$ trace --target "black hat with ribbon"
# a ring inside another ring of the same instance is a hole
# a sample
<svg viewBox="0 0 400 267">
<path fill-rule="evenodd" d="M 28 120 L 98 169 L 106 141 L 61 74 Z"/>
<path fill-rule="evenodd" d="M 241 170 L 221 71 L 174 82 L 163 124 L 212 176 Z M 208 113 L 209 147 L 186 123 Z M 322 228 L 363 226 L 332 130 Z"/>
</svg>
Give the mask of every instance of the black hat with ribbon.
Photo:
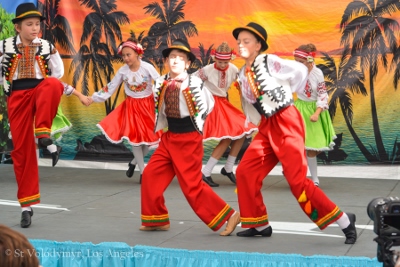
<svg viewBox="0 0 400 267">
<path fill-rule="evenodd" d="M 45 17 L 41 14 L 33 3 L 25 3 L 18 5 L 18 7 L 16 9 L 15 18 L 11 20 L 13 24 L 17 23 L 27 18 L 36 17 L 37 17 L 41 20 L 39 21 L 45 20 Z"/>
<path fill-rule="evenodd" d="M 187 53 L 190 61 L 193 62 L 196 60 L 196 56 L 191 52 L 190 45 L 185 41 L 181 39 L 176 39 L 178 40 L 173 41 L 172 45 L 170 45 L 166 50 L 165 48 L 162 52 L 163 57 L 166 58 L 168 57 L 171 51 L 171 50 L 176 49 L 183 51 Z"/>
<path fill-rule="evenodd" d="M 244 30 L 248 31 L 254 34 L 258 41 L 260 41 L 261 45 L 262 45 L 261 49 L 261 53 L 262 52 L 268 49 L 267 38 L 267 33 L 265 29 L 260 25 L 256 23 L 252 22 L 251 22 L 246 25 L 247 26 L 235 28 L 233 31 L 233 36 L 237 39 L 240 32 Z"/>
</svg>

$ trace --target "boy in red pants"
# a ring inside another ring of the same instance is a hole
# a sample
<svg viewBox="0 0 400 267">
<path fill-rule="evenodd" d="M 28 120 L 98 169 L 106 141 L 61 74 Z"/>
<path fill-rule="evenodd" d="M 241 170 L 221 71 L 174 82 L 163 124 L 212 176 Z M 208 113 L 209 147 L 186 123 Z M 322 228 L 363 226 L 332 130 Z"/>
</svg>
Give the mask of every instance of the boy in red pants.
<svg viewBox="0 0 400 267">
<path fill-rule="evenodd" d="M 63 93 L 64 87 L 58 79 L 62 77 L 64 73 L 63 63 L 59 54 L 51 43 L 38 37 L 40 30 L 40 22 L 45 19 L 32 2 L 19 5 L 16 10 L 16 16 L 12 21 L 15 25 L 17 35 L 0 41 L 0 61 L 2 65 L 2 74 L 0 78 L 5 93 L 8 97 L 7 102 L 10 127 L 14 149 L 11 154 L 13 161 L 15 174 L 18 186 L 17 196 L 22 208 L 21 227 L 26 228 L 30 226 L 33 213 L 31 206 L 40 202 L 38 167 L 34 134 L 38 140 L 38 148 L 45 148 L 53 143 L 50 136 L 52 121 L 56 114 L 60 99 Z"/>
<path fill-rule="evenodd" d="M 237 41 L 239 54 L 246 61 L 239 73 L 239 81 L 242 99 L 243 110 L 251 122 L 258 125 L 259 131 L 249 146 L 237 168 L 237 188 L 242 227 L 248 229 L 237 233 L 238 236 L 244 237 L 261 236 L 268 237 L 272 235 L 272 229 L 270 225 L 267 210 L 263 200 L 261 189 L 263 180 L 280 160 L 283 167 L 284 174 L 292 193 L 297 200 L 301 208 L 312 221 L 322 230 L 335 221 L 346 235 L 345 244 L 354 244 L 358 238 L 355 226 L 356 216 L 351 213 L 345 213 L 334 203 L 310 180 L 306 178 L 307 170 L 304 141 L 305 136 L 303 120 L 299 112 L 293 104 L 292 92 L 303 90 L 306 84 L 307 76 L 307 70 L 304 65 L 294 61 L 284 60 L 273 54 L 260 54 L 268 49 L 267 40 L 267 32 L 261 25 L 252 22 L 247 25 L 233 30 L 233 35 Z"/>
<path fill-rule="evenodd" d="M 155 85 L 156 126 L 155 132 L 168 126 L 168 131 L 162 135 L 158 148 L 156 149 L 143 173 L 141 192 L 141 205 L 142 231 L 168 230 L 170 226 L 169 217 L 163 194 L 175 175 L 185 196 L 193 210 L 206 225 L 213 231 L 217 231 L 227 222 L 226 229 L 219 234 L 226 237 L 232 233 L 240 221 L 240 214 L 234 210 L 212 190 L 213 189 L 202 180 L 203 137 L 202 133 L 205 120 L 208 114 L 212 109 L 214 104 L 212 95 L 203 85 L 202 79 L 188 74 L 186 70 L 195 59 L 194 54 L 190 51 L 190 47 L 184 40 L 176 40 L 170 47 L 162 51 L 165 62 L 171 72 L 157 79 Z"/>
</svg>

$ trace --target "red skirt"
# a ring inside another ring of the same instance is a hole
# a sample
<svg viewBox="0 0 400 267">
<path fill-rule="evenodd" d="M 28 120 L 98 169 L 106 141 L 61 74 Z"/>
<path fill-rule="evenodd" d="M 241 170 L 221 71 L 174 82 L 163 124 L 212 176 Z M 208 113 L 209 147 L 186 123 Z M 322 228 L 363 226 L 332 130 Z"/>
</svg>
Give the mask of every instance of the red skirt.
<svg viewBox="0 0 400 267">
<path fill-rule="evenodd" d="M 115 109 L 100 122 L 97 126 L 111 143 L 121 143 L 124 139 L 134 146 L 147 145 L 152 146 L 158 144 L 162 131 L 154 133 L 155 123 L 155 117 L 154 98 L 152 94 L 148 97 L 144 98 L 136 98 L 128 97 Z"/>
<path fill-rule="evenodd" d="M 208 116 L 205 123 L 204 127 L 203 136 L 204 141 L 211 140 L 217 140 L 226 139 L 237 140 L 258 130 L 257 126 L 252 123 L 248 122 L 248 127 L 245 127 L 246 118 L 242 112 L 231 104 L 225 97 L 214 96 L 215 103 L 212 112 Z"/>
</svg>

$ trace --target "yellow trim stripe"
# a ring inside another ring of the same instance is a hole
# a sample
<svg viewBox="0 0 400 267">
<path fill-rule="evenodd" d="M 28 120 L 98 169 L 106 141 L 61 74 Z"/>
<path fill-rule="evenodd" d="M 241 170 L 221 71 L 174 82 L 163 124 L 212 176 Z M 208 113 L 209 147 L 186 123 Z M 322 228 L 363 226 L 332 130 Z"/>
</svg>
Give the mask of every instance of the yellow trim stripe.
<svg viewBox="0 0 400 267">
<path fill-rule="evenodd" d="M 38 11 L 30 11 L 23 13 L 15 18 L 21 18 L 31 14 L 35 14 L 41 16 L 43 15 Z"/>
<path fill-rule="evenodd" d="M 145 220 L 157 220 L 169 218 L 169 215 L 167 214 L 163 214 L 165 215 L 141 215 L 141 218 Z"/>
<path fill-rule="evenodd" d="M 337 214 L 340 209 L 336 206 L 333 211 L 329 213 L 315 223 L 318 225 L 322 225 L 332 218 L 333 216 Z"/>
<path fill-rule="evenodd" d="M 171 46 L 168 48 L 173 49 L 178 49 L 183 50 L 187 52 L 191 52 L 187 47 L 183 46 L 178 46 L 176 45 L 174 46 L 175 45 Z"/>
<path fill-rule="evenodd" d="M 42 128 L 35 128 L 35 132 L 46 131 L 52 130 L 50 128 L 44 127 Z"/>
<path fill-rule="evenodd" d="M 253 218 L 247 218 L 241 217 L 241 221 L 242 223 L 249 222 L 258 222 L 266 220 L 268 220 L 268 215 L 264 215 L 264 216 Z"/>
<path fill-rule="evenodd" d="M 219 213 L 208 225 L 209 228 L 212 228 L 213 225 L 220 220 L 221 216 L 222 218 L 224 214 L 225 216 L 226 211 L 230 209 L 230 207 L 227 203 L 226 205 Z"/>
<path fill-rule="evenodd" d="M 247 29 L 256 34 L 265 41 L 265 38 L 260 34 L 262 33 L 260 33 L 253 28 L 252 27 L 245 26 L 240 28 L 243 28 Z"/>
<path fill-rule="evenodd" d="M 26 202 L 32 200 L 34 200 L 40 198 L 40 193 L 32 196 L 19 199 L 19 202 Z"/>
</svg>

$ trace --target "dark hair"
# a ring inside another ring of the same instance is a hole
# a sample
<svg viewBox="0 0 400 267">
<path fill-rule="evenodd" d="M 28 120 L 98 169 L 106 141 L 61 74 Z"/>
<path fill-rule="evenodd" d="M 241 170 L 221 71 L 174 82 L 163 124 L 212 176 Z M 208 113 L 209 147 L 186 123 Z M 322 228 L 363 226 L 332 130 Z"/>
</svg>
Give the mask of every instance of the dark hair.
<svg viewBox="0 0 400 267">
<path fill-rule="evenodd" d="M 0 225 L 0 267 L 39 267 L 39 261 L 36 256 L 36 252 L 32 245 L 24 235 L 4 225 Z"/>
</svg>

